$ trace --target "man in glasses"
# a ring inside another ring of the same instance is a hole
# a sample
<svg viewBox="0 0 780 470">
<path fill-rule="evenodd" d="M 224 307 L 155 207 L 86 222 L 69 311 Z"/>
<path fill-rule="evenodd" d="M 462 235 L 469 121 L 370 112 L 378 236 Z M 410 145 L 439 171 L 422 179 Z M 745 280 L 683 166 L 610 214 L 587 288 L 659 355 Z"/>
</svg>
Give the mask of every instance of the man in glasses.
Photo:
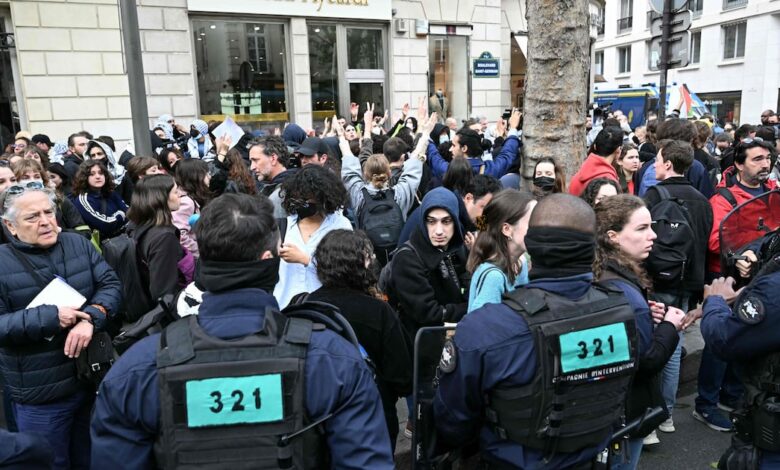
<svg viewBox="0 0 780 470">
<path fill-rule="evenodd" d="M 109 318 L 115 315 L 121 301 L 121 287 L 117 276 L 85 237 L 70 233 L 61 233 L 55 218 L 55 196 L 38 181 L 10 186 L 0 198 L 3 223 L 12 239 L 0 247 L 0 338 L 0 366 L 15 413 L 18 430 L 22 432 L 35 432 L 45 436 L 54 454 L 54 468 L 89 468 L 89 418 L 95 391 L 77 379 L 76 358 L 83 353 L 95 333 L 101 331 Z M 82 305 L 55 306 L 56 299 L 45 299 L 42 305 L 30 308 L 29 304 L 57 276 L 87 299 Z"/>
</svg>

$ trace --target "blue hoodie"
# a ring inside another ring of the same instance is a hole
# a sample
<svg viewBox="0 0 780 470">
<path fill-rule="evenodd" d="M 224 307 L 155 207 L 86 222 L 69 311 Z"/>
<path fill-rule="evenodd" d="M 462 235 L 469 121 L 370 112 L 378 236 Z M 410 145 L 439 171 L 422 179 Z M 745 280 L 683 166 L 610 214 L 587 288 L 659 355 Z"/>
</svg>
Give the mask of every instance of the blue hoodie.
<svg viewBox="0 0 780 470">
<path fill-rule="evenodd" d="M 282 138 L 288 145 L 293 144 L 299 145 L 305 140 L 306 136 L 306 131 L 298 125 L 293 123 L 288 125 L 284 130 L 282 134 Z"/>
</svg>

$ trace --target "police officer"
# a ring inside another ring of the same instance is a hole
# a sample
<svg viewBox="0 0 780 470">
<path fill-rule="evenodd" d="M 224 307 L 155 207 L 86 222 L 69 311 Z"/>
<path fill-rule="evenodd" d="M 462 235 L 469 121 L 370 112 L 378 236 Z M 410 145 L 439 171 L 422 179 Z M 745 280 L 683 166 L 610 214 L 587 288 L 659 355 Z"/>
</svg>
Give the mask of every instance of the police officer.
<svg viewBox="0 0 780 470">
<path fill-rule="evenodd" d="M 776 333 L 780 327 L 780 297 L 776 294 L 780 288 L 780 257 L 775 253 L 751 282 L 739 292 L 734 291 L 735 280 L 730 277 L 718 279 L 705 288 L 701 331 L 707 345 L 723 360 L 735 362 L 745 387 L 745 400 L 742 408 L 734 411 L 731 416 L 736 432 L 732 439 L 732 445 L 720 459 L 719 468 L 723 470 L 774 469 L 780 468 L 780 365 L 780 336 Z"/>
<path fill-rule="evenodd" d="M 445 344 L 439 367 L 439 385 L 432 405 L 440 443 L 449 448 L 464 446 L 478 438 L 484 467 L 493 469 L 516 468 L 589 468 L 594 457 L 606 447 L 612 433 L 621 422 L 626 394 L 637 363 L 637 337 L 633 311 L 621 293 L 594 285 L 592 269 L 595 244 L 595 218 L 592 209 L 581 199 L 565 194 L 553 194 L 540 201 L 532 213 L 525 243 L 533 262 L 528 285 L 505 296 L 502 304 L 489 304 L 469 314 L 459 323 L 453 340 Z"/>
<path fill-rule="evenodd" d="M 271 203 L 264 197 L 228 193 L 214 200 L 204 209 L 196 229 L 201 258 L 196 280 L 206 290 L 197 316 L 188 316 L 168 326 L 161 334 L 142 339 L 122 356 L 101 384 L 92 421 L 92 463 L 95 468 L 152 468 L 326 468 L 375 469 L 393 469 L 393 460 L 381 402 L 372 375 L 355 346 L 333 332 L 311 321 L 283 316 L 270 293 L 278 280 L 278 234 Z"/>
</svg>

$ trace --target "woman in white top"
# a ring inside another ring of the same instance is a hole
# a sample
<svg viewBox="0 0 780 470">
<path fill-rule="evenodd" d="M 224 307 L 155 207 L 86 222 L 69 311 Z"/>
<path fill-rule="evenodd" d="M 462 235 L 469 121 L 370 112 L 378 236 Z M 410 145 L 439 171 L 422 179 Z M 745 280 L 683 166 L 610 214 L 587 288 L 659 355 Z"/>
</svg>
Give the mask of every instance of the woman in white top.
<svg viewBox="0 0 780 470">
<path fill-rule="evenodd" d="M 338 177 L 327 168 L 311 164 L 303 167 L 295 174 L 282 183 L 280 194 L 283 208 L 291 215 L 287 217 L 279 253 L 280 259 L 279 280 L 273 292 L 281 309 L 285 307 L 295 295 L 306 292 L 312 292 L 322 286 L 317 276 L 316 265 L 312 260 L 314 252 L 319 242 L 328 232 L 338 229 L 352 230 L 350 222 L 341 212 L 347 201 L 347 192 Z"/>
</svg>

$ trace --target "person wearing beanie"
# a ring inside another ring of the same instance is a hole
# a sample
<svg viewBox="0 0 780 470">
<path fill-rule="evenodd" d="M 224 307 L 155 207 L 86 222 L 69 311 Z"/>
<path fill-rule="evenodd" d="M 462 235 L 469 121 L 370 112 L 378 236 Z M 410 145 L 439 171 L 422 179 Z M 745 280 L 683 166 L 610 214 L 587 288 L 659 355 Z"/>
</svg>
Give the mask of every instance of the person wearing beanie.
<svg viewBox="0 0 780 470">
<path fill-rule="evenodd" d="M 208 153 L 209 154 L 213 147 L 211 140 L 208 136 L 209 132 L 207 123 L 203 120 L 195 119 L 190 126 L 190 137 L 187 144 L 189 158 L 204 159 Z"/>
</svg>

